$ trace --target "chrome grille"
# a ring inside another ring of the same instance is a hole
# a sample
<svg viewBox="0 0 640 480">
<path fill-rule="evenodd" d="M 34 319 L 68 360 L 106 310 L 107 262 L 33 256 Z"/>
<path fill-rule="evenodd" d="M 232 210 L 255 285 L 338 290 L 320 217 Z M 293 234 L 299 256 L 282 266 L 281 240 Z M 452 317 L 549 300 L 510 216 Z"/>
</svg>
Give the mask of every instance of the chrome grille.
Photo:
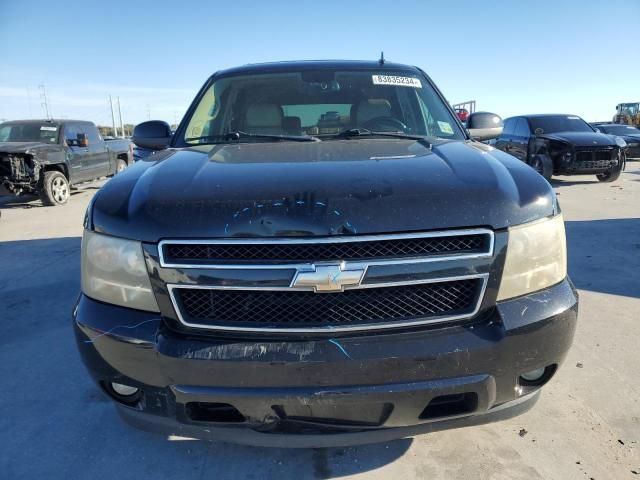
<svg viewBox="0 0 640 480">
<path fill-rule="evenodd" d="M 474 310 L 483 285 L 482 279 L 477 278 L 441 282 L 378 288 L 356 289 L 334 294 L 318 294 L 306 291 L 236 290 L 196 288 L 183 287 L 175 289 L 175 297 L 187 323 L 197 326 L 227 328 L 271 328 L 348 327 L 403 322 L 420 318 L 469 314 Z"/>
<path fill-rule="evenodd" d="M 159 260 L 163 277 L 171 280 L 166 286 L 178 321 L 186 327 L 214 330 L 299 333 L 352 331 L 402 327 L 471 318 L 479 312 L 489 276 L 488 270 L 493 258 L 494 234 L 490 229 L 472 229 L 402 234 L 288 238 L 238 238 L 202 240 L 162 240 L 158 246 Z M 218 269 L 215 273 L 206 273 L 207 269 Z"/>
<path fill-rule="evenodd" d="M 166 265 L 178 267 L 182 265 L 217 265 L 249 263 L 253 264 L 268 263 L 276 264 L 309 263 L 328 261 L 358 261 L 412 258 L 443 255 L 473 254 L 490 252 L 492 236 L 487 233 L 454 234 L 430 236 L 423 234 L 400 236 L 340 237 L 331 238 L 311 243 L 304 238 L 280 240 L 268 239 L 247 241 L 241 239 L 234 241 L 166 241 L 161 244 L 162 261 Z"/>
</svg>

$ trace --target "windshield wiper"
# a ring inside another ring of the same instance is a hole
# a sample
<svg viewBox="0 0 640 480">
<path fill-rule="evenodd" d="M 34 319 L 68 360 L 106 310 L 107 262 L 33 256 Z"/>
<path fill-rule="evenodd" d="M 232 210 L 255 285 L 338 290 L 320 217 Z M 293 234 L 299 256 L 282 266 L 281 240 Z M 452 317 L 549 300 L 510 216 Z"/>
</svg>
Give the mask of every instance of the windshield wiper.
<svg viewBox="0 0 640 480">
<path fill-rule="evenodd" d="M 312 136 L 305 135 L 305 136 L 288 135 L 266 134 L 252 133 L 241 131 L 236 131 L 223 134 L 202 136 L 186 138 L 185 141 L 197 141 L 201 140 L 212 141 L 236 141 L 242 138 L 259 138 L 270 139 L 280 141 L 316 142 L 321 141 L 319 138 Z"/>
<path fill-rule="evenodd" d="M 334 136 L 340 138 L 341 137 L 345 138 L 363 136 L 379 136 L 397 138 L 417 140 L 417 141 L 427 148 L 431 149 L 432 145 L 424 135 L 415 135 L 398 132 L 373 131 L 362 128 L 351 128 L 343 131 Z"/>
</svg>

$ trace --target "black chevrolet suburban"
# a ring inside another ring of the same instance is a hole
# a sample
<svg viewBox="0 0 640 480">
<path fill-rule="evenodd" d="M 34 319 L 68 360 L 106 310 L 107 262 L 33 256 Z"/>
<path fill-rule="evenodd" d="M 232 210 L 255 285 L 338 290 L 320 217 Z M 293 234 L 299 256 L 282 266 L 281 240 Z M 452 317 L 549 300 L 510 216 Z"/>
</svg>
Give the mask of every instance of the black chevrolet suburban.
<svg viewBox="0 0 640 480">
<path fill-rule="evenodd" d="M 578 296 L 567 275 L 564 222 L 552 187 L 528 165 L 480 141 L 495 137 L 501 130 L 501 118 L 484 112 L 470 115 L 465 129 L 439 90 L 420 68 L 391 63 L 346 61 L 308 61 L 250 65 L 218 72 L 206 81 L 174 135 L 165 122 L 151 121 L 135 127 L 135 144 L 159 152 L 140 160 L 101 188 L 87 209 L 82 247 L 82 291 L 72 312 L 78 348 L 90 374 L 128 423 L 145 429 L 183 436 L 269 446 L 320 447 L 375 442 L 512 417 L 529 409 L 560 366 L 572 342 L 578 312 Z"/>
<path fill-rule="evenodd" d="M 553 175 L 595 175 L 600 182 L 612 182 L 618 179 L 624 169 L 626 161 L 625 150 L 627 146 L 624 140 L 618 137 L 600 132 L 578 116 L 562 114 L 537 114 L 509 118 L 505 120 L 503 132 L 496 140 L 494 144 L 496 148 L 505 151 L 527 163 L 549 181 Z"/>
</svg>

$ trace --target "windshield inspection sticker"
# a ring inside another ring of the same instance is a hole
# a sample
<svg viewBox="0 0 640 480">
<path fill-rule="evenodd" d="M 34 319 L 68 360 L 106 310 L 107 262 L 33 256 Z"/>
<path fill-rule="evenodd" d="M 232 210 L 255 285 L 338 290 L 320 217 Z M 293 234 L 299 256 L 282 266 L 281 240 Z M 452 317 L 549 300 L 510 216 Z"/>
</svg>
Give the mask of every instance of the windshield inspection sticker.
<svg viewBox="0 0 640 480">
<path fill-rule="evenodd" d="M 391 75 L 372 75 L 373 85 L 389 85 L 410 87 L 417 88 L 423 88 L 420 80 L 416 78 Z"/>
<path fill-rule="evenodd" d="M 42 131 L 53 131 L 53 132 L 57 131 L 57 127 L 43 126 L 41 126 L 40 129 Z"/>
<path fill-rule="evenodd" d="M 438 125 L 441 132 L 444 133 L 449 134 L 453 134 L 454 132 L 451 126 L 448 122 L 438 121 Z"/>
</svg>

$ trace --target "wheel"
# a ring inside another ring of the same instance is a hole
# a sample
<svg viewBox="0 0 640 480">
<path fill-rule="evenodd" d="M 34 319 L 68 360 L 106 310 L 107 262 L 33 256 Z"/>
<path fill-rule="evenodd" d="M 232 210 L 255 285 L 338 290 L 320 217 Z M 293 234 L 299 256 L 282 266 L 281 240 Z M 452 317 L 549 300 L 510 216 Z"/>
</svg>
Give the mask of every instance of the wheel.
<svg viewBox="0 0 640 480">
<path fill-rule="evenodd" d="M 42 190 L 40 194 L 41 199 L 44 205 L 51 206 L 63 205 L 68 202 L 70 195 L 70 187 L 67 178 L 59 171 L 55 171 L 46 171 L 44 174 Z"/>
<path fill-rule="evenodd" d="M 125 161 L 121 159 L 117 159 L 116 168 L 116 174 L 121 172 L 125 169 L 126 169 L 128 165 L 127 165 L 126 161 Z"/>
<path fill-rule="evenodd" d="M 605 183 L 613 182 L 617 180 L 620 176 L 625 166 L 626 160 L 624 154 L 620 154 L 619 157 L 618 165 L 612 168 L 610 171 L 596 175 L 598 181 Z"/>
<path fill-rule="evenodd" d="M 609 172 L 602 173 L 596 175 L 598 181 L 605 183 L 613 182 L 617 180 L 620 176 L 622 172 L 622 170 L 616 167 L 617 168 L 613 169 Z"/>
<path fill-rule="evenodd" d="M 548 181 L 550 181 L 552 177 L 553 171 L 553 161 L 546 155 L 535 155 L 530 164 L 536 171 Z"/>
</svg>

